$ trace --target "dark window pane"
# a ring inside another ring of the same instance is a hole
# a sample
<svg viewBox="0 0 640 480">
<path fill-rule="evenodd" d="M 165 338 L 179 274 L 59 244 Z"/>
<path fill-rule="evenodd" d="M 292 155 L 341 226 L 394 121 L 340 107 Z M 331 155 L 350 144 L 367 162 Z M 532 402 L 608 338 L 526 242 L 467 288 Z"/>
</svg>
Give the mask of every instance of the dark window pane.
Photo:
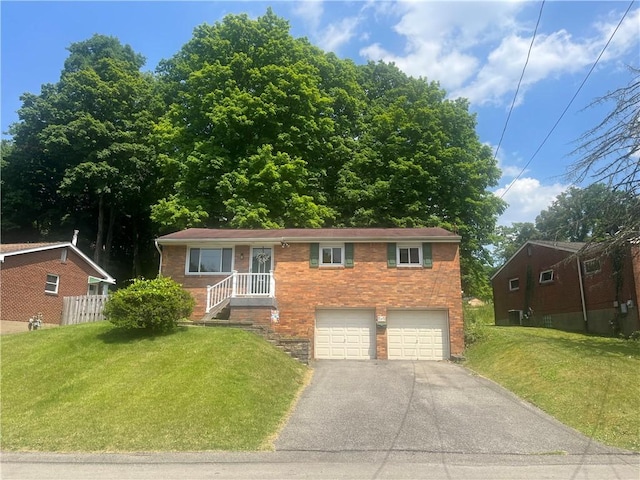
<svg viewBox="0 0 640 480">
<path fill-rule="evenodd" d="M 332 249 L 330 248 L 323 248 L 322 251 L 322 263 L 325 264 L 330 264 L 332 261 L 332 257 L 331 259 L 332 253 Z"/>
<path fill-rule="evenodd" d="M 222 265 L 222 271 L 225 272 L 231 272 L 232 266 L 232 252 L 233 252 L 231 248 L 224 248 L 223 250 Z"/>
<path fill-rule="evenodd" d="M 340 264 L 342 263 L 341 252 L 341 248 L 337 247 L 339 248 L 333 248 L 333 263 L 336 264 Z"/>
<path fill-rule="evenodd" d="M 418 264 L 419 262 L 419 250 L 417 247 L 413 247 L 409 249 L 410 251 L 410 263 L 413 264 Z"/>
<path fill-rule="evenodd" d="M 198 272 L 199 260 L 200 249 L 196 248 L 192 248 L 190 251 L 189 268 L 189 272 Z"/>
<path fill-rule="evenodd" d="M 399 262 L 402 264 L 408 264 L 409 262 L 409 252 L 407 248 L 400 248 L 399 251 L 400 257 Z"/>
</svg>

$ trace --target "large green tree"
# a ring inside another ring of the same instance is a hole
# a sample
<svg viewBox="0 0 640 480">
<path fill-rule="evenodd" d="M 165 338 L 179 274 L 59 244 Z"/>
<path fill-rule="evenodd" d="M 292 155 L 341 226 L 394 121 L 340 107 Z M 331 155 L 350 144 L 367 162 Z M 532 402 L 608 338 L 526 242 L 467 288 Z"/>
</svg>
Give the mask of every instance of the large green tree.
<svg viewBox="0 0 640 480">
<path fill-rule="evenodd" d="M 293 39 L 287 22 L 269 11 L 254 21 L 245 15 L 229 16 L 219 23 L 197 27 L 192 38 L 175 56 L 162 63 L 157 73 L 169 108 L 155 129 L 161 146 L 166 178 L 171 178 L 175 187 L 153 207 L 153 217 L 161 228 L 167 230 L 195 225 L 249 227 L 394 226 L 443 226 L 463 235 L 462 254 L 465 288 L 476 291 L 487 286 L 485 268 L 489 256 L 484 249 L 504 204 L 486 189 L 496 183 L 500 175 L 489 148 L 479 142 L 475 129 L 475 117 L 469 113 L 466 100 L 449 100 L 437 83 L 409 77 L 393 65 L 382 62 L 359 66 L 313 47 L 306 39 Z"/>
<path fill-rule="evenodd" d="M 601 241 L 618 231 L 623 222 L 627 218 L 629 208 L 633 204 L 628 194 L 618 191 L 612 190 L 604 184 L 593 184 L 585 188 L 571 187 L 566 191 L 560 194 L 549 207 L 541 212 L 536 219 L 536 228 L 540 237 L 547 240 L 578 242 Z"/>
<path fill-rule="evenodd" d="M 84 238 L 91 237 L 94 260 L 108 268 L 114 247 L 118 259 L 129 258 L 133 261 L 133 269 L 127 269 L 126 276 L 141 273 L 140 245 L 148 242 L 151 232 L 149 218 L 150 204 L 156 200 L 154 185 L 158 174 L 153 146 L 150 142 L 155 120 L 162 109 L 155 87 L 153 77 L 140 71 L 145 59 L 113 37 L 95 35 L 88 40 L 72 44 L 59 81 L 55 84 L 43 85 L 40 95 L 28 93 L 22 97 L 23 104 L 18 113 L 20 121 L 12 126 L 13 144 L 3 174 L 7 182 L 3 205 L 3 216 L 13 226 L 35 231 L 40 238 L 69 239 L 72 228 L 80 229 Z"/>
</svg>

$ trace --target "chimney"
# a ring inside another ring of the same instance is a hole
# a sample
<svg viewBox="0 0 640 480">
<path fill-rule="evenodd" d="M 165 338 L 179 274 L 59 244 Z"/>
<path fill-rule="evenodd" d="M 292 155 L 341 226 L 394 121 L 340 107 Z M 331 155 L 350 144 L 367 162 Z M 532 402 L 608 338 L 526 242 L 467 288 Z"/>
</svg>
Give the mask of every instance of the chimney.
<svg viewBox="0 0 640 480">
<path fill-rule="evenodd" d="M 75 246 L 77 245 L 78 236 L 79 232 L 79 230 L 74 230 L 73 236 L 71 242 L 72 245 Z"/>
</svg>

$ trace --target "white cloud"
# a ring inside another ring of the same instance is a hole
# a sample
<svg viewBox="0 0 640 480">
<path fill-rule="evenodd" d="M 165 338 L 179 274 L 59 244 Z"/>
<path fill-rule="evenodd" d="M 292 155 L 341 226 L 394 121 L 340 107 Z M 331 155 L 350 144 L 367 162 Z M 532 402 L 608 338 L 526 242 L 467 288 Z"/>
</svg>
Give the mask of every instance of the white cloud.
<svg viewBox="0 0 640 480">
<path fill-rule="evenodd" d="M 525 177 L 515 181 L 507 192 L 507 187 L 502 187 L 493 193 L 500 198 L 504 194 L 503 200 L 505 200 L 509 205 L 505 212 L 498 218 L 498 225 L 509 225 L 515 222 L 530 222 L 534 223 L 536 218 L 542 210 L 548 208 L 558 195 L 567 189 L 570 185 L 564 185 L 557 183 L 550 185 L 542 185 L 538 179 Z"/>
<path fill-rule="evenodd" d="M 293 6 L 293 12 L 296 16 L 301 17 L 306 24 L 313 30 L 317 29 L 320 23 L 324 10 L 323 4 L 322 0 L 308 0 L 306 1 L 295 2 Z"/>
<path fill-rule="evenodd" d="M 316 35 L 318 44 L 323 50 L 335 52 L 339 49 L 339 47 L 345 44 L 355 36 L 357 27 L 360 21 L 359 17 L 347 17 L 336 23 L 330 24 L 324 28 L 322 32 Z"/>
<path fill-rule="evenodd" d="M 339 21 L 325 25 L 321 22 L 324 12 L 324 6 L 322 0 L 312 0 L 308 1 L 296 2 L 292 10 L 293 14 L 301 18 L 310 32 L 310 36 L 314 43 L 324 50 L 335 52 L 343 45 L 350 41 L 357 34 L 357 28 L 361 20 L 359 16 L 344 17 Z"/>
<path fill-rule="evenodd" d="M 454 97 L 465 96 L 474 104 L 509 104 L 518 82 L 531 42 L 535 16 L 528 16 L 528 24 L 518 19 L 525 7 L 532 13 L 532 4 L 525 2 L 398 2 L 392 11 L 399 19 L 392 28 L 405 39 L 403 52 L 392 52 L 375 43 L 360 49 L 360 55 L 374 61 L 381 60 L 394 63 L 409 75 L 426 77 L 438 81 Z M 591 26 L 592 32 L 589 36 L 575 39 L 572 33 L 562 29 L 556 31 L 537 34 L 519 94 L 518 103 L 522 102 L 527 91 L 531 86 L 547 78 L 582 71 L 592 64 L 610 37 L 620 18 L 620 9 Z M 640 8 L 630 13 L 616 34 L 601 61 L 614 60 L 638 48 L 638 25 L 640 21 Z"/>
</svg>

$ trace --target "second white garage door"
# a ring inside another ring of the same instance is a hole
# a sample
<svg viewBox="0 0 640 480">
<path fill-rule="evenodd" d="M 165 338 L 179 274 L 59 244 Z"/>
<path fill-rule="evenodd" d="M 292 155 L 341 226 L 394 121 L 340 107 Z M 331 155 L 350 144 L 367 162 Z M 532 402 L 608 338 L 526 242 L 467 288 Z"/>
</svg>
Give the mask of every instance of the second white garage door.
<svg viewBox="0 0 640 480">
<path fill-rule="evenodd" d="M 316 315 L 315 342 L 315 358 L 320 359 L 370 359 L 375 358 L 376 345 L 375 332 L 375 310 L 357 309 L 341 309 L 339 310 L 317 310 Z"/>
<path fill-rule="evenodd" d="M 449 357 L 448 319 L 446 311 L 438 310 L 407 310 L 403 311 L 389 311 L 387 317 L 388 359 L 419 360 L 442 360 Z"/>
</svg>

